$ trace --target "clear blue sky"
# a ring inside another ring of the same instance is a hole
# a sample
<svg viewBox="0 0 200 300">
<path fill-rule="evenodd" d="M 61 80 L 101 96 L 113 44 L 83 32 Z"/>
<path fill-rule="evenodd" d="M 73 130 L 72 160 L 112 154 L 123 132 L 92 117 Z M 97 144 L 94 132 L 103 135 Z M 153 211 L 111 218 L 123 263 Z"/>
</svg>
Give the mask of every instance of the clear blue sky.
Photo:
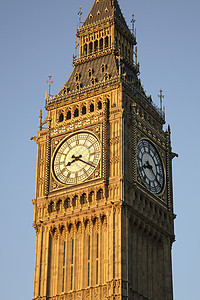
<svg viewBox="0 0 200 300">
<path fill-rule="evenodd" d="M 0 150 L 1 158 L 1 198 L 0 221 L 1 230 L 0 249 L 0 286 L 1 300 L 27 300 L 32 298 L 34 267 L 35 243 L 35 233 L 32 227 L 33 213 L 33 206 L 31 201 L 34 197 L 36 146 L 34 142 L 28 139 L 37 134 L 39 109 L 44 106 L 45 91 L 47 87 L 46 80 L 50 72 L 54 77 L 53 93 L 57 93 L 64 83 L 72 69 L 72 55 L 74 51 L 77 13 L 81 3 L 84 19 L 93 5 L 93 0 L 56 0 L 17 0 L 1 0 L 0 21 L 0 58 L 1 146 Z M 176 241 L 173 246 L 173 261 L 174 295 L 175 300 L 199 300 L 200 240 L 199 229 L 200 193 L 200 161 L 199 156 L 200 152 L 199 123 L 200 98 L 199 94 L 200 84 L 200 40 L 199 36 L 200 24 L 200 0 L 170 0 L 166 1 L 154 0 L 120 0 L 120 5 L 129 27 L 132 13 L 135 14 L 136 22 L 139 60 L 141 67 L 141 80 L 148 94 L 152 95 L 154 102 L 158 104 L 158 93 L 160 88 L 164 90 L 167 124 L 171 124 L 172 134 L 173 150 L 179 154 L 179 159 L 175 158 L 173 164 L 174 194 L 175 211 L 177 218 L 175 223 Z"/>
</svg>

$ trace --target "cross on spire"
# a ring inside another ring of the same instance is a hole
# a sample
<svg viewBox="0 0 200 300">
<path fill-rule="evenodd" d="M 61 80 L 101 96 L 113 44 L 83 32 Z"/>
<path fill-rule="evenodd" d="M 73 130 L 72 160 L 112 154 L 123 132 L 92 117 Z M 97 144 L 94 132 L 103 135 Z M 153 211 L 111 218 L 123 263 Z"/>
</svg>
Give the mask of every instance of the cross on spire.
<svg viewBox="0 0 200 300">
<path fill-rule="evenodd" d="M 45 81 L 49 84 L 49 90 L 48 99 L 50 97 L 51 93 L 51 84 L 53 84 L 53 81 L 50 79 L 52 79 L 52 75 L 51 74 L 47 77 L 49 77 L 49 80 Z"/>
<path fill-rule="evenodd" d="M 163 92 L 161 88 L 160 90 L 160 94 L 158 96 L 160 99 L 160 109 L 162 113 L 163 109 L 162 104 L 162 99 L 164 99 L 164 95 L 162 94 Z"/>
</svg>

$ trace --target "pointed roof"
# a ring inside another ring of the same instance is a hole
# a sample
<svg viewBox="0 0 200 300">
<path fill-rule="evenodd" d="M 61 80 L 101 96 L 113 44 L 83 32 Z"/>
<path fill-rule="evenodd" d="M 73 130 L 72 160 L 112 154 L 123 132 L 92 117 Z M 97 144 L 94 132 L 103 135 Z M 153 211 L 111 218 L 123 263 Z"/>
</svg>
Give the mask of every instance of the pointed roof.
<svg viewBox="0 0 200 300">
<path fill-rule="evenodd" d="M 116 19 L 123 25 L 128 29 L 128 27 L 124 18 L 117 0 L 95 0 L 95 1 L 91 10 L 82 27 L 89 26 L 87 25 L 91 25 L 94 23 L 103 21 L 107 19 L 115 18 Z"/>
</svg>

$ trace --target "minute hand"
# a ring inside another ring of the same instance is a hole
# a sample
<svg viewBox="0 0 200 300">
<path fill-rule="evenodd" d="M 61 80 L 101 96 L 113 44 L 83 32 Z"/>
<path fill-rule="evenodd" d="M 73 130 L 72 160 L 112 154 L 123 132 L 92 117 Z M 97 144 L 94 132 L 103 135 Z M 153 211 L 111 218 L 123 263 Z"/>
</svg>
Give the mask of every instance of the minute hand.
<svg viewBox="0 0 200 300">
<path fill-rule="evenodd" d="M 83 160 L 80 158 L 78 160 L 91 166 L 95 168 L 96 167 L 92 164 Z"/>
<path fill-rule="evenodd" d="M 161 188 L 161 185 L 157 178 L 156 174 L 154 172 L 152 167 L 151 169 L 150 169 L 153 174 L 155 178 L 155 179 Z"/>
</svg>

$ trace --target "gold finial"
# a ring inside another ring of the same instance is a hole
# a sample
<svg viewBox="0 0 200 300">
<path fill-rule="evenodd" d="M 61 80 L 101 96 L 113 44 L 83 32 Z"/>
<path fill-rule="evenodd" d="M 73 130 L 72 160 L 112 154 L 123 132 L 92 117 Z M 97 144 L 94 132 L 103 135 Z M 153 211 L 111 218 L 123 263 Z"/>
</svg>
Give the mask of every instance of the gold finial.
<svg viewBox="0 0 200 300">
<path fill-rule="evenodd" d="M 51 73 L 49 76 L 49 80 L 45 81 L 49 84 L 49 91 L 48 98 L 49 98 L 51 94 L 50 95 L 51 89 L 51 84 L 53 84 L 53 81 L 51 80 L 52 78 Z"/>
<path fill-rule="evenodd" d="M 162 113 L 163 109 L 162 104 L 162 100 L 164 97 L 165 96 L 161 93 L 163 93 L 162 89 L 160 89 L 160 94 L 158 96 L 160 99 L 160 110 Z"/>
<path fill-rule="evenodd" d="M 81 25 L 81 21 L 82 11 L 81 12 L 82 7 L 80 5 L 79 14 L 78 12 L 79 19 L 78 23 L 78 27 L 79 29 Z"/>
</svg>

